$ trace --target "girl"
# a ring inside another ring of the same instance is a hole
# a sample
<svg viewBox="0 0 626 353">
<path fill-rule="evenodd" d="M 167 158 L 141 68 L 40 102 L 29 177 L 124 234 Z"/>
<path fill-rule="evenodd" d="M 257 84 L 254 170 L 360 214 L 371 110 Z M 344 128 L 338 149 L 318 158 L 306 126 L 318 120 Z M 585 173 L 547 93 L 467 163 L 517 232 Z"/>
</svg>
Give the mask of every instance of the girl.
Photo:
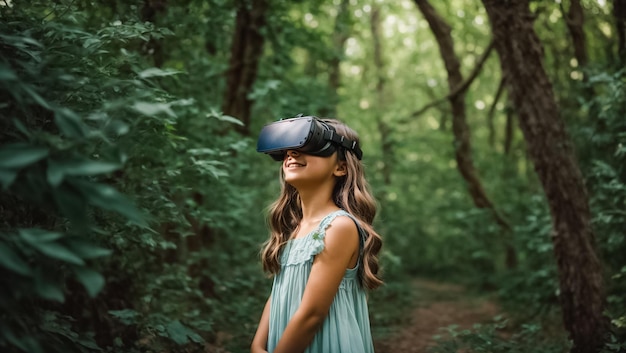
<svg viewBox="0 0 626 353">
<path fill-rule="evenodd" d="M 271 234 L 262 252 L 263 269 L 274 275 L 272 292 L 266 304 L 251 346 L 251 353 L 374 353 L 366 300 L 366 290 L 378 287 L 383 282 L 378 275 L 378 256 L 382 243 L 381 238 L 372 227 L 376 206 L 364 176 L 357 133 L 337 120 L 324 120 L 313 117 L 296 117 L 288 124 L 283 121 L 265 126 L 271 131 L 262 131 L 257 150 L 271 154 L 276 159 L 282 161 L 281 174 L 282 191 L 270 209 L 269 219 Z M 297 127 L 302 124 L 311 129 L 306 138 L 311 140 L 296 148 L 283 144 L 299 131 Z M 271 151 L 260 144 L 273 144 Z M 321 140 L 313 141 L 318 132 Z"/>
</svg>

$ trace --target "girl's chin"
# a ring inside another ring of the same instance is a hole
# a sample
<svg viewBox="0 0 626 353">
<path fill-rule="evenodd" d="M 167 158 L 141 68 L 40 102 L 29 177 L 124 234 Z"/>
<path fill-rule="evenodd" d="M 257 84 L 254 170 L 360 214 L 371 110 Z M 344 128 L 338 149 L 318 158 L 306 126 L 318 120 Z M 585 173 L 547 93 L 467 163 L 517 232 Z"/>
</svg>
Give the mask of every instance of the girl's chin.
<svg viewBox="0 0 626 353">
<path fill-rule="evenodd" d="M 285 176 L 284 181 L 289 184 L 293 186 L 296 186 L 293 184 L 298 184 L 298 180 L 300 179 L 292 176 L 292 177 Z"/>
<path fill-rule="evenodd" d="M 284 169 L 283 173 L 285 180 L 293 180 L 302 179 L 304 175 L 302 172 L 305 169 L 300 168 L 296 169 L 297 168 L 294 168 L 290 169 Z"/>
<path fill-rule="evenodd" d="M 302 187 L 302 186 L 307 184 L 307 180 L 306 179 L 295 176 L 290 176 L 292 177 L 286 176 L 285 175 L 284 181 L 288 184 L 295 188 Z"/>
</svg>

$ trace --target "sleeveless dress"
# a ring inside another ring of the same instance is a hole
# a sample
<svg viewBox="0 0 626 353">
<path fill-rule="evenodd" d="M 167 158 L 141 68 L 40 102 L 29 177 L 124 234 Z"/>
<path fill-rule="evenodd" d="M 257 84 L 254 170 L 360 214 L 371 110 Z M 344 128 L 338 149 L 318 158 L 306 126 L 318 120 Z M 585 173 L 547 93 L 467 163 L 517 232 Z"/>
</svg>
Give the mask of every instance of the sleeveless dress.
<svg viewBox="0 0 626 353">
<path fill-rule="evenodd" d="M 268 352 L 272 353 L 292 316 L 299 307 L 310 273 L 314 257 L 324 249 L 324 238 L 326 230 L 337 216 L 347 216 L 353 219 L 357 225 L 359 233 L 361 254 L 356 266 L 351 269 L 347 269 L 332 303 L 327 316 L 305 353 L 374 353 L 365 290 L 361 287 L 358 272 L 361 265 L 361 256 L 366 233 L 359 226 L 355 218 L 344 210 L 338 210 L 324 217 L 317 228 L 304 237 L 289 240 L 282 251 L 280 259 L 281 265 L 281 270 L 274 278 L 271 296 L 270 309 L 268 343 Z"/>
</svg>

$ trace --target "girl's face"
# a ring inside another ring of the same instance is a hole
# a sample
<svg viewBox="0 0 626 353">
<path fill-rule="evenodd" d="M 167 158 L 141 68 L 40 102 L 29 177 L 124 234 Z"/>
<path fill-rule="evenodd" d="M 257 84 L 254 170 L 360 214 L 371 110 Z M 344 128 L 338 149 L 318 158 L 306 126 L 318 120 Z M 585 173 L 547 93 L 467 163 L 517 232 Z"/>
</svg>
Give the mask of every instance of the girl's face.
<svg viewBox="0 0 626 353">
<path fill-rule="evenodd" d="M 307 154 L 293 150 L 288 150 L 284 158 L 282 167 L 285 181 L 295 187 L 312 186 L 314 187 L 327 182 L 334 183 L 337 177 L 344 176 L 346 173 L 345 162 L 338 161 L 336 152 L 328 157 L 320 157 Z"/>
</svg>

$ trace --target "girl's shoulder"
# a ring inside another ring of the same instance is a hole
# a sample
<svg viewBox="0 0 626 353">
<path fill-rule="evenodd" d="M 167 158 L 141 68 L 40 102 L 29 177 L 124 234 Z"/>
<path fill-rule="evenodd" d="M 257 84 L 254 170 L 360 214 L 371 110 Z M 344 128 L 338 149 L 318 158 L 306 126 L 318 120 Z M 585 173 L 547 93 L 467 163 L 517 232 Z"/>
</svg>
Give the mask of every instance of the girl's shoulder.
<svg viewBox="0 0 626 353">
<path fill-rule="evenodd" d="M 320 240 L 330 234 L 336 233 L 341 234 L 350 233 L 359 234 L 361 231 L 357 218 L 352 215 L 343 209 L 340 209 L 332 212 L 323 218 L 316 232 L 313 237 Z"/>
<path fill-rule="evenodd" d="M 358 228 L 354 220 L 350 217 L 348 213 L 344 211 L 342 212 L 338 211 L 333 213 L 325 227 L 317 233 L 318 239 L 314 239 L 315 249 L 314 256 L 320 253 L 324 250 L 327 254 L 323 258 L 327 259 L 319 261 L 335 261 L 343 259 L 348 261 L 359 252 L 360 244 L 360 240 Z"/>
<path fill-rule="evenodd" d="M 283 265 L 289 265 L 298 264 L 309 261 L 328 247 L 332 248 L 341 247 L 352 247 L 354 239 L 358 239 L 358 228 L 351 215 L 347 212 L 341 209 L 332 212 L 325 216 L 317 227 L 306 236 L 289 240 L 286 250 L 282 256 L 282 261 Z"/>
<path fill-rule="evenodd" d="M 336 218 L 341 216 L 354 217 L 346 211 L 342 209 L 338 209 L 338 210 L 333 211 L 328 214 L 321 220 L 319 228 L 324 228 L 324 229 L 328 227 Z"/>
<path fill-rule="evenodd" d="M 325 233 L 328 228 L 332 225 L 336 228 L 355 228 L 360 233 L 362 229 L 357 218 L 353 215 L 343 209 L 339 209 L 330 213 L 322 219 L 318 227 L 318 233 Z"/>
</svg>

